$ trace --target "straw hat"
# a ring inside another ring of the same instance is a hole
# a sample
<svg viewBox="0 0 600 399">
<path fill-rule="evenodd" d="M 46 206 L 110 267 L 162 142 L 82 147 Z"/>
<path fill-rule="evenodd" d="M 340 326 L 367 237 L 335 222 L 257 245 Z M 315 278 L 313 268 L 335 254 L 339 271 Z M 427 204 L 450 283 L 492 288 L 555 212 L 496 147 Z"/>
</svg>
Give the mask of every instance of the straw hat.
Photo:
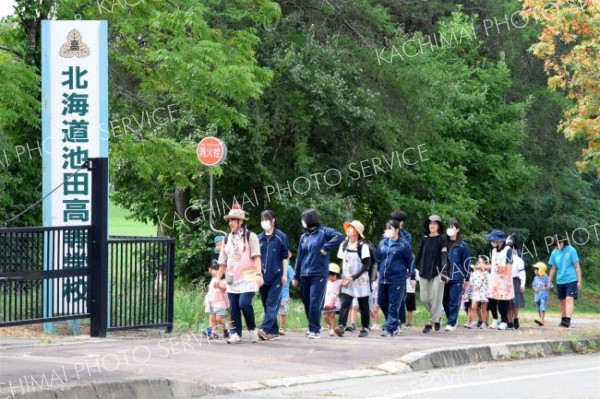
<svg viewBox="0 0 600 399">
<path fill-rule="evenodd" d="M 341 274 L 341 270 L 340 266 L 335 263 L 330 263 L 329 266 L 329 272 L 335 273 L 337 274 Z"/>
<path fill-rule="evenodd" d="M 224 220 L 235 219 L 247 221 L 248 217 L 245 211 L 242 209 L 240 205 L 236 203 L 232 207 L 228 214 L 229 215 L 224 216 Z"/>
<path fill-rule="evenodd" d="M 357 220 L 353 220 L 352 222 L 345 222 L 343 225 L 344 232 L 345 231 L 351 226 L 357 231 L 360 236 L 364 239 L 364 226 L 361 222 Z"/>
</svg>

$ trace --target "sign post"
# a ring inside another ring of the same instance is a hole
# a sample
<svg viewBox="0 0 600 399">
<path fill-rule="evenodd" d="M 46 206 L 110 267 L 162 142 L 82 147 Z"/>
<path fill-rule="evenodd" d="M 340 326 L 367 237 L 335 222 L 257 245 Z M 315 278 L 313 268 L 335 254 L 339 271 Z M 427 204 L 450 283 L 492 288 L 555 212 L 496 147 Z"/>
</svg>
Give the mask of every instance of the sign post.
<svg viewBox="0 0 600 399">
<path fill-rule="evenodd" d="M 227 147 L 224 141 L 215 137 L 209 136 L 202 139 L 197 146 L 196 151 L 199 161 L 203 164 L 209 167 L 210 179 L 209 202 L 210 200 L 209 215 L 209 226 L 212 231 L 225 235 L 228 233 L 217 229 L 213 225 L 212 219 L 213 217 L 213 167 L 223 163 L 227 156 Z"/>
<path fill-rule="evenodd" d="M 42 26 L 42 102 L 43 193 L 49 192 L 64 182 L 63 187 L 43 201 L 43 226 L 58 226 L 87 225 L 92 223 L 91 173 L 83 167 L 88 158 L 108 157 L 108 137 L 101 137 L 101 126 L 108 124 L 108 54 L 106 21 L 44 20 Z M 64 278 L 56 288 L 44 281 L 44 292 L 62 291 L 63 302 L 52 305 L 46 300 L 54 295 L 44 295 L 44 316 L 58 315 L 74 303 L 86 310 L 88 284 L 87 277 L 74 278 Z M 84 236 L 64 238 L 64 250 L 60 258 L 49 260 L 45 257 L 44 270 L 76 267 L 84 267 L 89 255 Z M 47 322 L 44 327 L 47 332 L 53 333 L 53 326 Z M 78 327 L 73 325 L 73 333 L 78 332 Z"/>
</svg>

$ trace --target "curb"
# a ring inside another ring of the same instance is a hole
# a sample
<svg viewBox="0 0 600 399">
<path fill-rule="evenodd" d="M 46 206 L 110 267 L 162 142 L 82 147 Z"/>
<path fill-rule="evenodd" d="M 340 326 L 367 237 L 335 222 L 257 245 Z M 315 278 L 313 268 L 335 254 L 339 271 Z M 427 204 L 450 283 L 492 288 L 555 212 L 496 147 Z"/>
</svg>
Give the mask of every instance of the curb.
<svg viewBox="0 0 600 399">
<path fill-rule="evenodd" d="M 380 364 L 373 369 L 362 369 L 323 374 L 316 374 L 299 377 L 251 381 L 219 385 L 219 386 L 235 392 L 240 392 L 331 381 L 336 381 L 354 378 L 363 378 L 377 376 L 394 375 L 440 368 L 451 367 L 488 362 L 528 359 L 586 352 L 590 353 L 600 351 L 600 338 L 593 339 L 569 340 L 543 340 L 473 346 L 466 346 L 449 349 L 437 349 L 412 352 L 397 359 Z"/>
<path fill-rule="evenodd" d="M 150 379 L 144 378 L 136 378 L 134 379 L 118 380 L 68 386 L 59 388 L 12 394 L 5 390 L 0 394 L 6 394 L 1 398 L 38 399 L 70 399 L 93 398 L 120 399 L 159 398 L 163 399 L 201 397 L 227 394 L 233 392 L 229 389 L 204 383 L 157 378 Z"/>
<path fill-rule="evenodd" d="M 600 351 L 600 337 L 598 338 L 574 340 L 545 340 L 458 347 L 451 349 L 438 349 L 412 352 L 399 358 L 368 369 L 360 369 L 318 374 L 215 385 L 199 382 L 175 380 L 164 378 L 139 378 L 66 386 L 61 388 L 13 394 L 4 389 L 0 394 L 4 394 L 3 398 L 42 399 L 66 399 L 95 398 L 118 399 L 159 398 L 170 399 L 211 396 L 274 388 L 289 387 L 299 385 L 379 376 L 394 375 L 447 367 L 451 367 L 488 362 L 515 360 L 579 353 L 591 353 Z"/>
</svg>

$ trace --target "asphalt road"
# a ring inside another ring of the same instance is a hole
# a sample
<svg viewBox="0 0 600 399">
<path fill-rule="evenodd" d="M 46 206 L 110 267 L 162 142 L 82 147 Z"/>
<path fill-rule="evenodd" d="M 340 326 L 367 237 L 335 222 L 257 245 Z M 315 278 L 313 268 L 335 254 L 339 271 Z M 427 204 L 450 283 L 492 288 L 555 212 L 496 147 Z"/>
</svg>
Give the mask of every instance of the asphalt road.
<svg viewBox="0 0 600 399">
<path fill-rule="evenodd" d="M 263 398 L 367 398 L 371 399 L 414 398 L 474 398 L 478 399 L 531 398 L 600 398 L 600 354 L 578 355 L 506 362 L 490 363 L 435 370 L 392 376 L 366 378 L 314 384 L 284 388 L 246 392 L 218 397 L 225 399 L 258 397 Z"/>
</svg>

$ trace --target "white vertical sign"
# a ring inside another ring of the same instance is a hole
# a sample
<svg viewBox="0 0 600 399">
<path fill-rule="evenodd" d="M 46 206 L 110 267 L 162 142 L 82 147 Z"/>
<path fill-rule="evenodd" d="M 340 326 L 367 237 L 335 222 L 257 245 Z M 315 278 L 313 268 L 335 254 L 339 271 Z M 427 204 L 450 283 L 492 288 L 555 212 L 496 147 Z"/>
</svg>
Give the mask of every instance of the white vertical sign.
<svg viewBox="0 0 600 399">
<path fill-rule="evenodd" d="M 108 125 L 107 21 L 60 21 L 44 20 L 42 24 L 42 104 L 43 194 L 48 193 L 64 182 L 63 186 L 43 201 L 43 226 L 54 226 L 91 225 L 91 173 L 81 167 L 88 158 L 108 156 L 108 136 L 101 136 L 101 126 Z M 77 313 L 85 313 L 85 300 L 87 292 L 87 282 L 85 278 L 64 278 L 59 287 L 45 287 L 53 291 L 52 298 L 63 298 L 63 303 L 55 303 L 52 310 L 45 304 L 46 316 L 65 314 L 76 303 Z M 53 259 L 43 266 L 47 270 L 82 267 L 86 264 L 87 243 L 83 234 L 67 234 L 61 242 L 59 259 Z"/>
</svg>

